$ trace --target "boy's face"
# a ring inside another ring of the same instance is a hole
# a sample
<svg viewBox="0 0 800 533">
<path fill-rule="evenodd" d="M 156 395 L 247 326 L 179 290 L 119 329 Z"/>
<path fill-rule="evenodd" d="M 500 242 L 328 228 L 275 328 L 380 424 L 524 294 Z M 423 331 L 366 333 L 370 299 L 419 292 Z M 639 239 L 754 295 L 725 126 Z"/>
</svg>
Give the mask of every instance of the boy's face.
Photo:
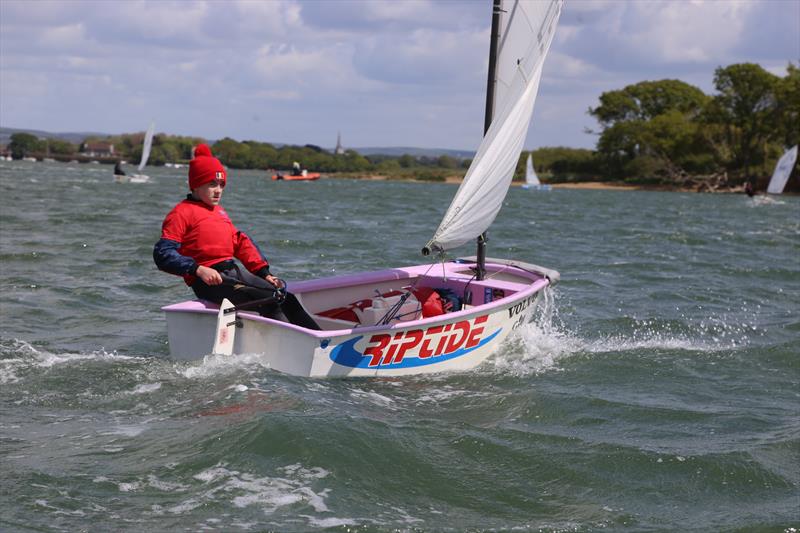
<svg viewBox="0 0 800 533">
<path fill-rule="evenodd" d="M 225 185 L 225 181 L 216 179 L 192 190 L 193 196 L 197 199 L 212 207 L 219 204 Z"/>
</svg>

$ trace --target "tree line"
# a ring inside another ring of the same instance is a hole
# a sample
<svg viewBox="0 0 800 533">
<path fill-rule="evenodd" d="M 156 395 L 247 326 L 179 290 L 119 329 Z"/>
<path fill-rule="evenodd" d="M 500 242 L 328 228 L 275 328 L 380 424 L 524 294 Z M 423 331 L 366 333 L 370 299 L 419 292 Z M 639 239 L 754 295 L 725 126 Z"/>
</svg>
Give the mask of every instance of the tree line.
<svg viewBox="0 0 800 533">
<path fill-rule="evenodd" d="M 784 77 L 773 74 L 756 64 L 742 63 L 716 69 L 714 75 L 715 94 L 708 95 L 698 88 L 679 80 L 644 81 L 601 94 L 598 105 L 586 111 L 599 122 L 595 150 L 545 146 L 531 152 L 537 172 L 544 181 L 556 182 L 597 180 L 680 185 L 710 177 L 724 176 L 731 184 L 768 176 L 784 149 L 800 142 L 800 68 L 790 63 Z M 444 155 L 433 157 L 362 155 L 353 150 L 335 154 L 313 145 L 297 146 L 277 146 L 256 141 L 239 141 L 226 137 L 212 144 L 213 153 L 228 167 L 243 169 L 289 169 L 295 160 L 311 170 L 327 173 L 370 173 L 439 181 L 450 175 L 463 175 L 471 162 Z M 156 134 L 148 163 L 155 165 L 188 161 L 201 138 Z M 56 139 L 39 139 L 29 134 L 13 134 L 9 148 L 16 159 L 32 154 L 78 154 L 81 147 Z M 85 143 L 100 141 L 113 143 L 117 157 L 135 162 L 141 157 L 143 132 L 100 138 L 86 138 Z M 522 179 L 528 152 L 524 152 L 519 161 L 515 179 Z"/>
<path fill-rule="evenodd" d="M 715 69 L 713 82 L 717 94 L 707 95 L 698 88 L 679 80 L 644 81 L 601 94 L 598 106 L 587 110 L 600 124 L 595 150 L 579 150 L 567 148 L 541 148 L 532 152 L 539 176 L 554 182 L 594 180 L 693 186 L 699 189 L 711 182 L 724 186 L 739 185 L 748 180 L 765 182 L 784 150 L 800 142 L 800 68 L 790 63 L 784 77 L 770 73 L 756 64 L 741 63 Z M 522 175 L 525 153 L 518 166 L 517 173 Z"/>
<path fill-rule="evenodd" d="M 785 77 L 776 76 L 756 64 L 744 63 L 716 69 L 714 79 L 715 95 L 706 95 L 700 89 L 678 80 L 646 81 L 601 94 L 599 106 L 588 111 L 601 125 L 596 150 L 597 168 L 602 175 L 631 180 L 648 180 L 665 183 L 684 180 L 689 176 L 724 174 L 737 181 L 767 176 L 786 148 L 800 142 L 800 70 L 790 62 Z"/>
</svg>

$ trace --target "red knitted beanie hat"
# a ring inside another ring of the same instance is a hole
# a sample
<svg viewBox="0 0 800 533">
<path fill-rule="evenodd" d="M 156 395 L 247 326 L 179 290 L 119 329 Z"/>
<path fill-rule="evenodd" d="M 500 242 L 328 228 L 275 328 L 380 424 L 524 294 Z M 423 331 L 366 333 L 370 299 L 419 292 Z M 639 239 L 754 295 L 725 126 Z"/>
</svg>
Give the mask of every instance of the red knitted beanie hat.
<svg viewBox="0 0 800 533">
<path fill-rule="evenodd" d="M 194 157 L 189 164 L 189 188 L 193 190 L 216 179 L 220 179 L 224 183 L 227 177 L 225 169 L 218 159 L 213 156 L 209 147 L 205 144 L 200 144 L 195 148 Z"/>
</svg>

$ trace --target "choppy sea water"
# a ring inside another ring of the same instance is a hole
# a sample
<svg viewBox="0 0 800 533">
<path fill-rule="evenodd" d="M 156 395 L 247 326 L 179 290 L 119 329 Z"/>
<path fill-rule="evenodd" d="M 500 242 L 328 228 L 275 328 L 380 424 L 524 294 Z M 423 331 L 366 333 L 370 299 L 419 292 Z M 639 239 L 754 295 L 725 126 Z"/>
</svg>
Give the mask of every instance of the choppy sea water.
<svg viewBox="0 0 800 533">
<path fill-rule="evenodd" d="M 800 520 L 800 197 L 749 200 L 745 196 L 642 192 L 557 190 L 547 193 L 512 189 L 490 234 L 489 256 L 520 259 L 561 271 L 563 281 L 547 295 L 535 320 L 479 369 L 464 373 L 394 379 L 304 379 L 278 374 L 262 366 L 256 358 L 180 363 L 169 360 L 162 306 L 191 296 L 180 279 L 156 271 L 150 255 L 164 215 L 185 193 L 185 170 L 147 168 L 150 184 L 115 184 L 108 166 L 0 162 L 0 319 L 0 531 L 33 531 L 794 531 Z M 428 240 L 456 189 L 454 185 L 323 179 L 313 183 L 270 182 L 264 173 L 232 171 L 223 202 L 237 225 L 262 245 L 281 278 L 304 279 L 422 262 L 418 251 Z"/>
</svg>

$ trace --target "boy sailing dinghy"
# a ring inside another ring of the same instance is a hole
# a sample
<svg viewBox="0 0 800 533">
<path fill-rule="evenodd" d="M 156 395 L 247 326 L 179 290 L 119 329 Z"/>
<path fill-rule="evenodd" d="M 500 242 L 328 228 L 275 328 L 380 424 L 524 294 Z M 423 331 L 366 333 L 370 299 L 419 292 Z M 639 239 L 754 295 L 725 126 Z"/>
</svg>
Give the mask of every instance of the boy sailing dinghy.
<svg viewBox="0 0 800 533">
<path fill-rule="evenodd" d="M 139 164 L 137 168 L 138 173 L 133 175 L 119 174 L 114 174 L 115 181 L 119 183 L 144 183 L 150 180 L 149 176 L 142 174 L 141 173 L 149 158 L 150 153 L 155 130 L 155 125 L 152 121 L 145 135 L 143 145 L 142 156 Z"/>
<path fill-rule="evenodd" d="M 275 370 L 299 376 L 392 376 L 472 369 L 490 356 L 513 331 L 530 321 L 542 291 L 559 280 L 558 272 L 519 261 L 486 258 L 486 231 L 497 216 L 510 185 L 528 129 L 545 59 L 561 12 L 562 0 L 514 0 L 503 6 L 501 0 L 494 0 L 487 100 L 485 136 L 464 179 L 434 235 L 423 249 L 424 256 L 433 253 L 442 257 L 442 262 L 293 283 L 288 287 L 323 329 L 315 331 L 258 315 L 224 302 L 221 306 L 197 299 L 165 307 L 171 357 L 186 360 L 200 359 L 209 354 L 255 354 Z M 442 254 L 477 238 L 478 256 L 445 261 Z"/>
</svg>

